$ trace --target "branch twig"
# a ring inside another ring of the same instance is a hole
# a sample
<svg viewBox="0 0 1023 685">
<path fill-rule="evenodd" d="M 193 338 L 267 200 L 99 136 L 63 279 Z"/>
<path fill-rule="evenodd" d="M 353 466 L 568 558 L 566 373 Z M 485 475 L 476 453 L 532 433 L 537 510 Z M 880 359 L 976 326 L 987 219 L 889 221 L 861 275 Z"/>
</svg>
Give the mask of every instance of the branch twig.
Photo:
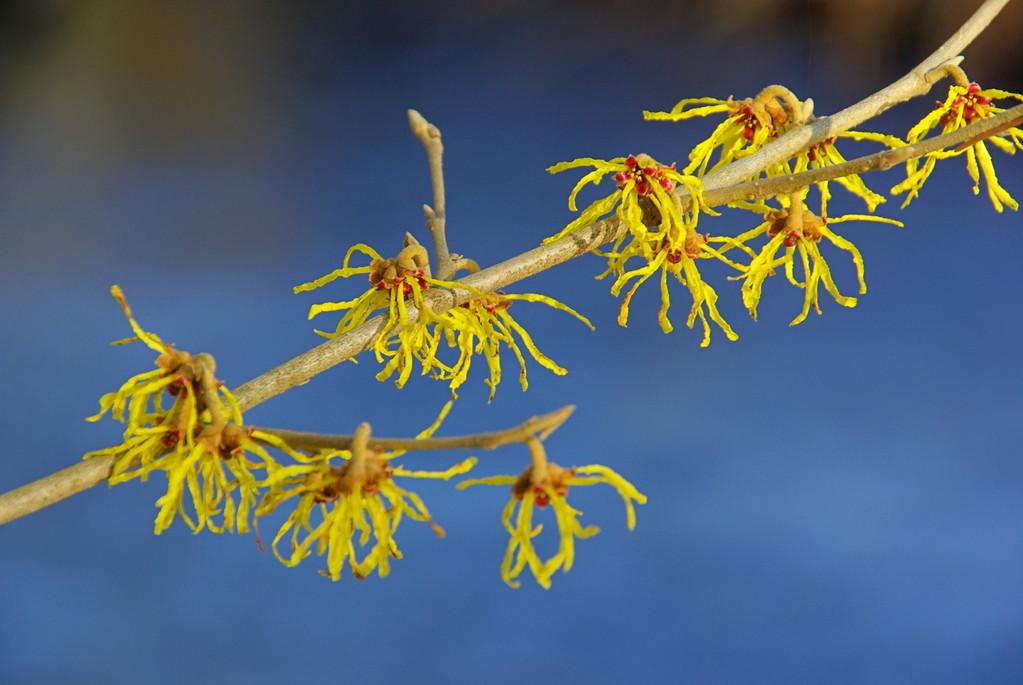
<svg viewBox="0 0 1023 685">
<path fill-rule="evenodd" d="M 1023 125 L 1023 103 L 991 117 L 980 120 L 963 128 L 898 148 L 885 150 L 850 160 L 840 164 L 810 170 L 796 174 L 759 179 L 726 187 L 706 194 L 705 199 L 710 206 L 718 206 L 742 200 L 752 200 L 790 193 L 815 183 L 872 171 L 883 171 L 912 159 L 946 148 L 963 148 L 1014 126 Z"/>
<path fill-rule="evenodd" d="M 415 109 L 409 109 L 407 113 L 411 131 L 422 144 L 427 156 L 433 192 L 433 206 L 423 204 L 423 210 L 427 226 L 432 235 L 434 245 L 436 274 L 439 279 L 446 280 L 451 278 L 456 259 L 449 252 L 446 235 L 446 205 L 443 170 L 443 142 L 439 128 L 429 122 Z"/>
<path fill-rule="evenodd" d="M 508 444 L 523 442 L 539 433 L 545 437 L 562 425 L 576 409 L 572 404 L 553 412 L 529 419 L 521 424 L 501 431 L 468 435 L 424 439 L 377 437 L 369 437 L 367 446 L 372 449 L 409 451 L 471 449 L 492 450 Z M 354 435 L 335 435 L 258 427 L 258 431 L 271 434 L 285 441 L 291 447 L 308 451 L 352 449 Z"/>
<path fill-rule="evenodd" d="M 755 153 L 704 176 L 705 197 L 730 191 L 729 186 L 746 185 L 745 180 L 753 177 L 772 164 L 790 158 L 801 149 L 848 130 L 899 103 L 928 92 L 938 76 L 947 72 L 945 65 L 956 63 L 959 55 L 992 21 L 1009 0 L 986 0 L 979 9 L 940 47 L 912 71 L 884 89 L 833 115 L 820 118 L 787 133 Z M 377 316 L 347 333 L 329 340 L 239 386 L 234 392 L 243 410 L 247 410 L 308 380 L 366 349 L 381 331 L 385 318 Z M 601 220 L 562 239 L 533 249 L 465 277 L 462 282 L 481 290 L 496 290 L 558 265 L 619 237 L 625 229 L 614 217 Z M 0 495 L 0 524 L 16 519 L 90 488 L 108 478 L 114 457 L 95 457 Z M 469 299 L 469 293 L 430 290 L 431 305 L 440 311 Z M 431 158 L 431 176 L 434 180 L 434 204 L 440 207 L 443 220 L 443 187 L 439 153 L 436 157 L 437 173 L 433 173 L 434 162 Z M 443 246 L 437 244 L 437 233 L 432 228 L 439 265 L 452 261 L 442 232 Z M 408 317 L 413 320 L 419 314 L 411 307 Z M 446 262 L 440 256 L 442 249 L 447 255 Z M 684 192 L 679 198 L 689 202 Z M 437 178 L 442 180 L 438 194 Z"/>
<path fill-rule="evenodd" d="M 986 0 L 968 20 L 942 45 L 906 75 L 883 89 L 832 115 L 815 119 L 804 126 L 792 129 L 757 152 L 741 159 L 707 176 L 704 183 L 709 182 L 713 175 L 714 189 L 750 179 L 773 163 L 790 158 L 805 148 L 853 128 L 898 104 L 928 93 L 935 82 L 948 73 L 946 65 L 961 62 L 960 54 L 992 21 L 1010 0 Z"/>
</svg>

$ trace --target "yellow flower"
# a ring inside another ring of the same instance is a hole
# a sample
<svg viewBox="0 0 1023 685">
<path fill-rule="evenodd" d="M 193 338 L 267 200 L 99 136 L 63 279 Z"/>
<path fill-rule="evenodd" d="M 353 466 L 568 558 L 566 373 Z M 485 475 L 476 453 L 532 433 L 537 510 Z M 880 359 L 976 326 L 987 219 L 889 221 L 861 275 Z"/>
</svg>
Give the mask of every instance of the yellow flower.
<svg viewBox="0 0 1023 685">
<path fill-rule="evenodd" d="M 516 335 L 534 360 L 557 375 L 565 375 L 567 371 L 539 350 L 528 332 L 508 312 L 513 301 L 537 302 L 570 314 L 593 330 L 593 326 L 588 319 L 563 303 L 544 295 L 528 293 L 515 294 L 478 292 L 478 295 L 471 300 L 446 312 L 435 321 L 435 337 L 443 334 L 449 346 L 459 351 L 459 358 L 449 366 L 439 361 L 434 354 L 422 356 L 423 373 L 433 370 L 436 378 L 449 381 L 452 393 L 466 381 L 474 354 L 481 354 L 486 361 L 489 373 L 486 383 L 490 388 L 489 400 L 493 399 L 496 388 L 502 378 L 500 352 L 501 345 L 507 346 L 514 354 L 520 366 L 519 382 L 524 392 L 528 386 L 524 356 Z"/>
<path fill-rule="evenodd" d="M 417 244 L 407 245 L 394 260 L 383 259 L 376 251 L 364 244 L 357 244 L 348 250 L 340 268 L 322 277 L 295 287 L 295 294 L 316 289 L 337 279 L 363 274 L 368 275 L 372 287 L 353 300 L 316 304 L 311 307 L 308 315 L 310 319 L 322 313 L 340 311 L 345 312 L 332 333 L 316 330 L 317 334 L 327 338 L 335 337 L 362 324 L 377 312 L 386 312 L 386 322 L 372 345 L 378 363 L 387 363 L 376 377 L 382 381 L 398 373 L 395 383 L 401 389 L 412 374 L 415 358 L 430 360 L 434 354 L 439 340 L 436 333 L 431 334 L 430 326 L 439 316 L 425 302 L 424 294 L 432 285 L 453 289 L 469 289 L 458 282 L 438 280 L 430 276 L 428 257 L 425 248 Z M 367 266 L 353 267 L 350 262 L 355 253 L 366 255 L 373 261 Z M 409 302 L 420 312 L 414 324 L 409 319 Z"/>
<path fill-rule="evenodd" d="M 609 468 L 599 465 L 590 465 L 566 469 L 547 461 L 545 456 L 538 461 L 535 457 L 537 448 L 542 455 L 542 444 L 533 438 L 529 446 L 534 452 L 534 463 L 517 476 L 502 475 L 464 481 L 456 486 L 459 490 L 476 485 L 512 485 L 512 495 L 502 514 L 502 522 L 510 537 L 501 567 L 501 577 L 510 587 L 517 588 L 521 585 L 517 578 L 527 566 L 537 582 L 545 589 L 549 589 L 553 574 L 560 569 L 567 573 L 573 567 L 575 552 L 575 538 L 588 538 L 597 534 L 600 530 L 593 526 L 582 526 L 578 519 L 581 513 L 570 505 L 567 500 L 569 486 L 583 486 L 604 483 L 613 486 L 622 497 L 626 508 L 628 529 L 633 531 L 636 521 L 633 501 L 643 505 L 648 500 L 633 485 Z M 533 526 L 534 507 L 546 508 L 549 504 L 553 510 L 559 532 L 559 544 L 557 552 L 546 560 L 540 558 L 533 541 L 542 531 L 542 525 Z"/>
<path fill-rule="evenodd" d="M 719 150 L 718 160 L 709 170 L 714 170 L 759 150 L 771 139 L 784 132 L 797 115 L 801 116 L 803 105 L 785 88 L 778 86 L 769 86 L 754 98 L 735 100 L 730 97 L 726 100 L 708 97 L 682 99 L 668 112 L 643 111 L 644 119 L 658 121 L 679 121 L 722 113 L 727 114 L 726 118 L 710 135 L 691 150 L 688 164 L 682 172 L 702 177 L 706 174 L 715 150 Z M 768 176 L 786 173 L 782 165 L 775 165 L 767 169 Z"/>
<path fill-rule="evenodd" d="M 736 101 L 731 98 L 724 100 L 713 98 L 690 98 L 679 101 L 670 112 L 659 112 L 643 111 L 645 120 L 678 121 L 696 117 L 703 117 L 718 113 L 727 113 L 727 118 L 715 128 L 711 135 L 692 149 L 689 156 L 690 162 L 682 172 L 687 174 L 694 173 L 701 177 L 706 173 L 714 151 L 720 148 L 718 161 L 710 171 L 754 152 L 763 146 L 771 136 L 777 136 L 771 116 L 761 107 L 755 107 L 752 99 Z M 686 109 L 690 104 L 701 106 Z"/>
<path fill-rule="evenodd" d="M 709 344 L 711 331 L 708 318 L 718 324 L 731 341 L 738 337 L 717 310 L 717 295 L 713 288 L 703 281 L 693 259 L 712 256 L 730 263 L 695 230 L 700 210 L 716 215 L 702 200 L 702 185 L 695 177 L 681 175 L 671 166 L 663 166 L 645 154 L 606 161 L 587 158 L 558 164 L 548 169 L 553 173 L 585 166 L 594 166 L 595 170 L 587 174 L 577 183 L 569 197 L 569 208 L 576 211 L 575 197 L 587 183 L 599 183 L 606 174 L 614 172 L 618 189 L 608 196 L 593 203 L 558 234 L 544 242 L 558 239 L 596 220 L 617 208 L 617 215 L 628 229 L 608 251 L 594 250 L 595 254 L 608 259 L 608 267 L 597 279 L 614 274 L 616 279 L 611 288 L 612 295 L 618 297 L 626 286 L 631 284 L 620 304 L 618 324 L 627 326 L 631 300 L 638 288 L 660 270 L 662 305 L 657 318 L 665 334 L 674 330 L 667 314 L 671 302 L 667 283 L 669 275 L 689 289 L 693 302 L 686 325 L 693 328 L 697 317 L 702 321 L 704 333 L 702 347 Z M 693 200 L 688 211 L 683 211 L 681 201 L 673 192 L 679 182 L 688 189 Z M 628 269 L 627 264 L 633 258 L 647 262 L 639 268 Z"/>
<path fill-rule="evenodd" d="M 524 391 L 527 387 L 525 361 L 516 334 L 535 361 L 559 375 L 564 375 L 566 370 L 539 351 L 529 334 L 507 311 L 512 301 L 518 300 L 542 303 L 573 315 L 592 329 L 592 324 L 575 310 L 545 295 L 489 293 L 455 281 L 445 281 L 431 278 L 425 249 L 416 244 L 405 247 L 395 260 L 385 260 L 369 247 L 359 244 L 348 250 L 341 268 L 319 279 L 296 287 L 296 293 L 318 288 L 335 279 L 368 273 L 372 287 L 355 300 L 314 305 L 310 310 L 310 318 L 326 311 L 347 310 L 333 334 L 316 331 L 321 335 L 333 337 L 365 322 L 373 313 L 387 309 L 387 322 L 372 345 L 377 361 L 384 364 L 376 379 L 383 381 L 397 374 L 395 382 L 400 389 L 409 380 L 417 360 L 424 374 L 449 382 L 453 394 L 467 379 L 473 355 L 482 353 L 488 364 L 491 401 L 501 377 L 500 348 L 503 343 L 512 350 L 520 364 L 520 383 Z M 471 292 L 474 298 L 442 313 L 430 308 L 423 295 L 431 285 Z M 450 366 L 437 357 L 442 339 L 460 354 Z M 364 267 L 351 267 L 350 260 L 355 251 L 371 256 L 371 264 Z M 420 311 L 419 318 L 414 322 L 409 322 L 408 307 L 410 302 Z"/>
<path fill-rule="evenodd" d="M 98 421 L 109 409 L 115 419 L 126 424 L 123 440 L 119 445 L 87 453 L 85 459 L 106 455 L 115 459 L 108 483 L 112 485 L 137 478 L 144 482 L 155 470 L 164 472 L 168 480 L 168 491 L 156 502 L 159 510 L 154 526 L 154 533 L 161 534 L 179 513 L 196 534 L 206 527 L 213 532 L 248 532 L 251 509 L 256 502 L 259 484 L 256 472 L 273 470 L 277 463 L 243 426 L 240 408 L 228 389 L 215 379 L 215 362 L 209 354 L 191 355 L 163 343 L 158 336 L 145 331 L 137 324 L 120 289 L 115 285 L 110 291 L 122 307 L 136 337 L 119 343 L 140 340 L 158 353 L 157 370 L 132 377 L 116 391 L 101 397 L 101 411 L 87 421 Z M 191 498 L 194 517 L 190 515 L 184 503 L 186 487 Z M 165 393 L 175 399 L 169 408 L 164 405 Z M 249 460 L 247 453 L 253 454 L 256 460 Z"/>
<path fill-rule="evenodd" d="M 188 353 L 176 350 L 170 345 L 163 342 L 157 335 L 144 331 L 135 321 L 121 289 L 115 284 L 109 291 L 122 308 L 134 333 L 135 337 L 114 341 L 115 346 L 140 341 L 159 354 L 155 362 L 157 369 L 132 376 L 115 392 L 107 393 L 100 398 L 100 412 L 85 419 L 91 422 L 99 421 L 109 410 L 116 421 L 127 423 L 127 429 L 132 430 L 140 425 L 144 418 L 144 410 L 154 402 L 158 412 L 163 412 L 161 398 L 166 389 L 175 399 L 175 405 L 194 397 L 187 392 L 186 377 L 178 373 L 179 368 L 190 363 L 191 357 Z M 125 417 L 125 408 L 129 411 Z"/>
<path fill-rule="evenodd" d="M 789 324 L 796 325 L 805 320 L 811 307 L 820 315 L 819 288 L 822 283 L 826 291 L 842 306 L 853 307 L 858 303 L 856 298 L 842 294 L 833 280 L 829 266 L 820 249 L 821 238 L 826 238 L 830 243 L 851 255 L 856 271 L 860 294 L 866 294 L 863 259 L 855 245 L 830 229 L 829 225 L 854 220 L 887 223 L 902 227 L 902 223 L 891 219 L 869 215 L 847 215 L 832 219 L 826 216 L 826 198 L 822 204 L 822 216 L 818 217 L 806 207 L 800 196 L 800 211 L 790 213 L 789 202 L 783 201 L 783 208 L 767 213 L 763 222 L 753 229 L 728 240 L 731 245 L 740 247 L 754 258 L 742 274 L 732 279 L 742 279 L 742 300 L 755 321 L 763 285 L 767 277 L 774 275 L 776 268 L 783 268 L 787 281 L 804 291 L 804 301 L 801 311 Z M 757 253 L 744 244 L 762 235 L 769 237 L 767 242 Z M 797 253 L 802 267 L 802 281 L 796 276 L 795 265 Z M 784 254 L 777 255 L 784 247 Z"/>
<path fill-rule="evenodd" d="M 593 202 L 559 232 L 545 239 L 544 244 L 557 240 L 604 217 L 617 209 L 617 216 L 632 233 L 643 234 L 647 231 L 643 203 L 647 202 L 656 210 L 662 230 L 667 230 L 672 221 L 695 226 L 697 214 L 702 204 L 702 185 L 697 178 L 679 173 L 673 164 L 669 166 L 662 165 L 648 155 L 641 154 L 614 158 L 606 161 L 592 158 L 581 158 L 553 165 L 546 170 L 553 174 L 576 168 L 595 167 L 577 182 L 568 198 L 569 209 L 574 212 L 578 211 L 576 200 L 578 193 L 588 184 L 598 185 L 607 174 L 613 174 L 617 187 L 611 194 Z M 678 183 L 687 188 L 694 200 L 684 218 L 673 191 Z"/>
<path fill-rule="evenodd" d="M 311 456 L 300 455 L 295 458 L 302 463 L 280 468 L 267 481 L 270 490 L 265 494 L 257 512 L 259 516 L 269 515 L 286 501 L 298 498 L 295 508 L 278 530 L 272 544 L 274 555 L 284 566 L 293 567 L 312 554 L 326 556 L 327 571 L 323 574 L 337 582 L 347 562 L 355 578 L 363 579 L 375 570 L 381 578 L 390 573 L 390 560 L 403 558 L 394 536 L 403 517 L 427 523 L 439 537 L 444 537 L 444 530 L 434 522 L 420 496 L 396 484 L 399 478 L 432 478 L 446 480 L 470 470 L 476 463 L 476 458 L 468 458 L 443 471 L 415 471 L 391 465 L 391 461 L 404 453 L 399 451 L 384 453 L 365 448 L 369 427 L 364 423 L 357 431 L 352 450 L 323 451 Z M 434 423 L 416 438 L 428 438 L 438 427 L 452 405 L 448 402 Z M 290 531 L 290 549 L 282 553 L 277 547 Z"/>
<path fill-rule="evenodd" d="M 608 269 L 596 278 L 603 278 L 613 273 L 617 277 L 611 288 L 612 295 L 618 297 L 626 285 L 632 284 L 622 298 L 618 318 L 619 326 L 627 326 L 631 301 L 638 288 L 659 271 L 661 306 L 658 313 L 659 324 L 665 333 L 672 333 L 673 327 L 668 317 L 670 305 L 669 277 L 687 288 L 693 300 L 686 322 L 687 327 L 693 328 L 696 320 L 700 320 L 703 329 L 702 348 L 710 345 L 711 329 L 708 318 L 719 326 L 729 340 L 736 341 L 738 336 L 717 309 L 717 292 L 703 280 L 695 263 L 697 258 L 715 257 L 737 268 L 741 268 L 710 245 L 706 236 L 693 232 L 682 233 L 650 233 L 642 239 L 631 236 L 623 248 L 621 240 L 607 252 L 597 252 L 608 259 Z M 645 265 L 627 271 L 627 262 L 633 258 L 645 260 Z"/>
<path fill-rule="evenodd" d="M 987 141 L 1007 154 L 1014 154 L 1017 148 L 1023 150 L 1023 129 L 1012 127 L 1001 133 L 959 149 L 932 152 L 924 157 L 907 161 L 907 178 L 890 190 L 895 195 L 908 192 L 902 207 L 907 206 L 919 193 L 922 187 L 931 174 L 938 160 L 965 155 L 967 170 L 973 182 L 973 194 L 979 194 L 981 175 L 985 181 L 989 197 L 996 211 L 1003 212 L 1003 205 L 1018 211 L 1018 203 L 999 183 L 987 145 Z M 995 105 L 994 100 L 1015 99 L 1023 102 L 1023 95 L 996 89 L 982 89 L 977 83 L 959 84 L 950 85 L 946 99 L 936 103 L 936 107 L 907 133 L 907 143 L 912 144 L 924 139 L 933 129 L 940 128 L 942 134 L 960 129 L 977 120 L 988 118 L 1006 110 Z"/>
<path fill-rule="evenodd" d="M 811 146 L 798 155 L 792 173 L 798 173 L 811 169 L 816 169 L 841 164 L 847 161 L 835 146 L 836 138 L 832 137 Z M 870 190 L 858 174 L 833 179 L 834 181 L 851 193 L 863 199 L 871 213 L 878 205 L 887 201 L 883 196 Z M 879 142 L 892 149 L 904 146 L 905 142 L 895 136 L 870 132 L 848 131 L 838 134 L 838 137 L 861 141 Z M 817 185 L 826 191 L 828 185 L 826 181 Z"/>
</svg>

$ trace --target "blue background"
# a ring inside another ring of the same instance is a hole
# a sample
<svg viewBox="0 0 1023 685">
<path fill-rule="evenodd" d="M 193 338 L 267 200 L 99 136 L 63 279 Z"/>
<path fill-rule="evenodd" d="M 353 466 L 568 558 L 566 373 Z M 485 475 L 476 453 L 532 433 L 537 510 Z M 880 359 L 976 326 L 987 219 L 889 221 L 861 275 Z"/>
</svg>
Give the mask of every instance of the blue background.
<svg viewBox="0 0 1023 685">
<path fill-rule="evenodd" d="M 563 464 L 605 463 L 627 476 L 650 497 L 630 535 L 617 494 L 607 488 L 576 488 L 571 499 L 603 532 L 579 544 L 576 567 L 546 592 L 527 581 L 518 592 L 503 586 L 497 569 L 507 540 L 498 519 L 507 491 L 484 487 L 456 494 L 448 484 L 416 483 L 448 538 L 407 521 L 398 536 L 406 555 L 386 580 L 327 582 L 314 559 L 288 570 L 257 550 L 251 537 L 193 535 L 182 525 L 151 535 L 159 483 L 97 488 L 0 529 L 0 683 L 139 682 L 541 682 L 1016 683 L 1023 679 L 1023 489 L 1019 299 L 1023 227 L 1017 214 L 996 215 L 985 198 L 973 198 L 961 160 L 943 164 L 910 209 L 883 208 L 908 224 L 904 231 L 875 223 L 840 226 L 865 254 L 869 292 L 852 311 L 822 296 L 824 314 L 790 330 L 801 294 L 775 279 L 767 284 L 759 323 L 748 321 L 734 285 L 709 268 L 740 342 L 729 344 L 717 330 L 709 350 L 683 324 L 687 295 L 676 288 L 675 333 L 665 337 L 656 325 L 657 286 L 639 291 L 628 330 L 615 325 L 617 307 L 595 257 L 577 259 L 516 288 L 555 296 L 592 317 L 597 333 L 539 305 L 514 308 L 544 351 L 571 370 L 559 379 L 533 364 L 524 395 L 510 374 L 489 407 L 478 368 L 441 433 L 498 429 L 570 402 L 580 408 L 547 443 L 551 458 Z M 407 229 L 426 239 L 419 206 L 430 199 L 424 154 L 407 130 L 405 108 L 417 107 L 445 133 L 451 247 L 488 265 L 532 247 L 570 219 L 563 202 L 573 180 L 543 172 L 555 160 L 646 151 L 666 161 L 682 157 L 710 126 L 643 124 L 640 110 L 669 107 L 682 96 L 746 94 L 779 80 L 830 113 L 897 77 L 941 39 L 867 70 L 840 64 L 824 33 L 736 26 L 679 11 L 630 14 L 617 6 L 523 2 L 379 8 L 366 6 L 96 3 L 7 12 L 0 119 L 0 253 L 2 490 L 72 464 L 84 452 L 117 441 L 116 425 L 83 423 L 100 395 L 152 363 L 143 347 L 110 348 L 128 329 L 106 289 L 120 283 L 144 326 L 185 349 L 215 354 L 222 379 L 235 386 L 317 343 L 304 316 L 313 298 L 292 296 L 290 286 L 331 270 L 353 241 L 393 253 Z M 252 422 L 340 433 L 368 419 L 377 434 L 411 434 L 428 424 L 448 395 L 445 386 L 416 377 L 403 392 L 374 381 L 375 364 L 369 359 L 334 370 L 246 414 Z M 523 448 L 480 455 L 480 473 L 517 473 L 528 458 Z M 927 98 L 886 115 L 882 125 L 902 132 L 931 105 Z M 1004 187 L 1023 197 L 1023 165 L 996 155 Z M 841 288 L 853 292 L 852 267 L 836 249 L 832 263 Z M 748 217 L 730 214 L 716 228 L 733 234 L 753 225 Z M 863 209 L 837 190 L 832 214 Z M 423 454 L 414 463 L 449 463 L 466 455 Z M 898 181 L 898 172 L 867 181 L 879 191 Z"/>
</svg>

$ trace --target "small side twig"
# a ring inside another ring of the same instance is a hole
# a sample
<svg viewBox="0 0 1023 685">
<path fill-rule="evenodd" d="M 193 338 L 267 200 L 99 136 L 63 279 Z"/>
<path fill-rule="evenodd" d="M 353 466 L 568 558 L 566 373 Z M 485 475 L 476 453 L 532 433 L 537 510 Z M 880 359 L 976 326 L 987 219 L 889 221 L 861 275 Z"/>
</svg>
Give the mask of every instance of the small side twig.
<svg viewBox="0 0 1023 685">
<path fill-rule="evenodd" d="M 446 235 L 446 205 L 443 168 L 443 143 L 441 133 L 437 126 L 429 122 L 416 110 L 408 109 L 408 118 L 411 131 L 422 144 L 427 156 L 433 192 L 433 206 L 423 204 L 423 211 L 426 218 L 426 224 L 433 237 L 436 262 L 434 269 L 438 278 L 442 280 L 450 279 L 455 272 L 456 263 L 462 258 L 449 253 Z"/>
<path fill-rule="evenodd" d="M 377 437 L 367 437 L 366 446 L 371 449 L 411 451 L 467 449 L 492 450 L 508 444 L 525 442 L 538 436 L 543 439 L 563 424 L 576 409 L 572 404 L 542 416 L 533 417 L 514 427 L 494 432 L 426 439 Z M 293 448 L 313 452 L 321 450 L 350 450 L 355 446 L 358 435 L 337 435 L 258 427 L 256 431 L 273 435 L 283 440 Z"/>
</svg>

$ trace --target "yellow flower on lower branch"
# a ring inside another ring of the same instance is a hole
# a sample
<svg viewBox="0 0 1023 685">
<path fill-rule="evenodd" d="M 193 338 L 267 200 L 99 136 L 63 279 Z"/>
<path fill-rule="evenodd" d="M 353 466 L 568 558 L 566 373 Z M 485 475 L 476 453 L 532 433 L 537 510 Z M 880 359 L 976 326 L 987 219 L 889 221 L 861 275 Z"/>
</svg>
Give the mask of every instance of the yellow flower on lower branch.
<svg viewBox="0 0 1023 685">
<path fill-rule="evenodd" d="M 960 149 L 933 152 L 920 159 L 910 159 L 906 165 L 907 178 L 890 190 L 895 195 L 907 193 L 903 206 L 907 206 L 918 194 L 933 171 L 938 160 L 965 155 L 967 170 L 973 182 L 973 194 L 979 194 L 981 176 L 985 181 L 989 197 L 995 210 L 1002 213 L 1004 206 L 1018 211 L 1018 202 L 999 184 L 987 142 L 1010 156 L 1018 149 L 1023 150 L 1023 129 L 1013 127 Z M 982 89 L 976 82 L 967 83 L 950 85 L 946 100 L 937 102 L 935 108 L 908 132 L 906 142 L 913 144 L 925 138 L 933 130 L 939 128 L 942 134 L 963 128 L 973 122 L 993 116 L 1006 110 L 993 104 L 997 100 L 1014 99 L 1023 102 L 1023 95 L 996 89 Z"/>
<path fill-rule="evenodd" d="M 553 574 L 559 570 L 567 573 L 573 566 L 575 555 L 575 539 L 592 537 L 600 531 L 595 526 L 583 526 L 579 521 L 580 512 L 570 505 L 567 498 L 569 486 L 583 486 L 601 483 L 610 485 L 616 489 L 625 503 L 628 529 L 633 530 L 636 522 L 634 503 L 645 504 L 647 500 L 633 485 L 609 468 L 597 464 L 565 469 L 549 461 L 532 465 L 519 476 L 504 475 L 470 480 L 458 484 L 456 488 L 461 489 L 476 485 L 512 485 L 512 495 L 502 514 L 502 521 L 510 537 L 501 568 L 501 577 L 510 587 L 519 588 L 518 578 L 526 567 L 541 586 L 549 590 Z M 543 509 L 549 505 L 553 511 L 559 532 L 558 551 L 548 559 L 541 559 L 533 542 L 541 533 L 543 525 L 535 525 L 533 517 L 537 507 Z"/>
<path fill-rule="evenodd" d="M 196 533 L 206 528 L 214 532 L 247 532 L 259 487 L 259 473 L 272 471 L 278 465 L 271 455 L 243 428 L 240 407 L 229 391 L 215 377 L 215 362 L 209 354 L 191 355 L 163 343 L 158 336 L 143 330 L 134 319 L 120 289 L 115 286 L 110 290 L 122 307 L 137 338 L 158 353 L 156 371 L 131 377 L 118 391 L 102 396 L 100 413 L 86 420 L 97 421 L 109 410 L 125 427 L 121 444 L 84 454 L 84 458 L 109 457 L 114 459 L 108 483 L 113 485 L 135 479 L 146 481 L 153 472 L 164 472 L 168 482 L 167 492 L 156 502 L 159 509 L 153 531 L 160 535 L 179 514 Z M 165 405 L 165 395 L 174 399 L 170 407 Z M 286 445 L 278 444 L 279 449 L 289 451 Z M 186 504 L 186 492 L 192 503 Z"/>
<path fill-rule="evenodd" d="M 154 470 L 164 470 L 168 483 L 167 492 L 157 500 L 158 512 L 154 527 L 158 535 L 172 524 L 175 516 L 180 516 L 195 534 L 205 529 L 215 533 L 229 532 L 243 534 L 249 532 L 252 518 L 267 476 L 281 467 L 259 441 L 272 442 L 275 437 L 242 428 L 239 423 L 228 423 L 218 430 L 208 425 L 189 445 L 187 440 L 179 442 L 175 449 L 137 471 L 127 473 L 117 480 L 111 479 L 111 484 L 137 477 L 143 479 Z M 278 441 L 275 446 L 284 453 L 294 453 L 287 445 Z"/>
<path fill-rule="evenodd" d="M 836 218 L 820 218 L 803 205 L 802 211 L 790 218 L 788 208 L 772 211 L 758 227 L 729 240 L 734 244 L 742 246 L 762 235 L 767 236 L 768 241 L 755 255 L 743 274 L 732 278 L 742 280 L 742 299 L 751 316 L 755 321 L 764 281 L 775 274 L 777 269 L 782 269 L 788 282 L 804 291 L 804 301 L 801 311 L 789 324 L 796 325 L 806 320 L 811 307 L 820 315 L 819 290 L 821 284 L 841 306 L 854 307 L 858 303 L 856 298 L 842 294 L 835 283 L 829 266 L 819 246 L 823 238 L 851 255 L 856 271 L 860 295 L 866 293 L 863 258 L 854 244 L 831 230 L 828 225 L 849 221 L 872 221 L 902 226 L 901 222 L 871 215 L 847 215 Z M 796 275 L 796 255 L 802 270 L 801 279 Z"/>
<path fill-rule="evenodd" d="M 404 452 L 328 450 L 310 456 L 298 455 L 299 464 L 283 467 L 269 477 L 266 484 L 269 488 L 256 511 L 258 516 L 268 516 L 286 502 L 298 499 L 294 509 L 278 530 L 272 545 L 276 558 L 286 566 L 293 567 L 312 554 L 326 557 L 326 575 L 335 581 L 339 580 L 346 563 L 355 577 L 363 579 L 375 570 L 381 578 L 389 575 L 391 559 L 401 559 L 402 555 L 394 536 L 404 517 L 427 523 L 438 537 L 444 537 L 444 530 L 434 522 L 422 499 L 415 493 L 400 486 L 397 481 L 402 478 L 429 478 L 446 480 L 469 471 L 477 462 L 472 456 L 443 471 L 417 471 L 390 464 Z M 428 438 L 440 424 L 450 407 L 449 401 L 433 425 L 419 434 L 416 438 Z M 286 537 L 290 543 L 285 551 L 277 549 Z"/>
</svg>

